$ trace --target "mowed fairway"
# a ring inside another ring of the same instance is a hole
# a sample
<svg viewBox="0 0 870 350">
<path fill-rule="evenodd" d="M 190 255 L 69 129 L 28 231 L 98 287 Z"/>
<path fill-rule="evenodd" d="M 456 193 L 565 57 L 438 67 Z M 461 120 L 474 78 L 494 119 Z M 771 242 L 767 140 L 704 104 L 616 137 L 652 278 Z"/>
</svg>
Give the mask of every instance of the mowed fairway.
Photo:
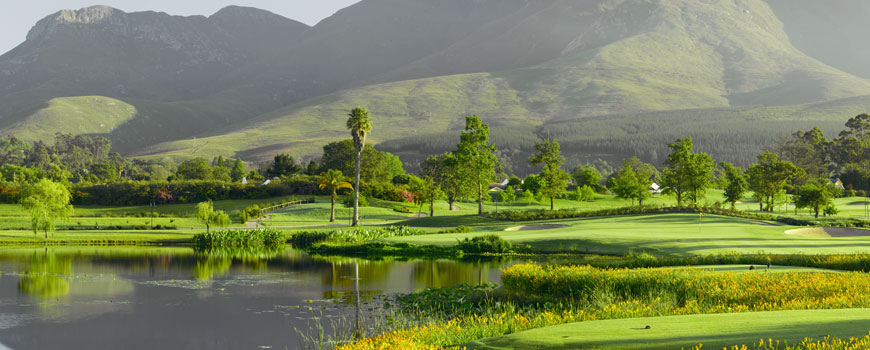
<svg viewBox="0 0 870 350">
<path fill-rule="evenodd" d="M 760 339 L 778 339 L 794 343 L 807 337 L 819 339 L 828 336 L 843 338 L 862 337 L 870 331 L 870 309 L 847 309 L 843 310 L 809 310 L 697 315 L 591 321 L 535 329 L 500 337 L 484 339 L 467 344 L 469 349 L 485 350 L 580 349 L 602 349 L 617 350 L 640 349 L 690 349 L 703 343 L 703 349 L 720 349 L 737 345 L 757 344 Z M 651 329 L 644 329 L 648 324 Z"/>
<path fill-rule="evenodd" d="M 797 227 L 721 216 L 701 216 L 694 214 L 667 214 L 663 215 L 631 216 L 562 220 L 526 223 L 495 223 L 490 226 L 476 227 L 474 233 L 415 236 L 395 238 L 390 241 L 424 244 L 453 245 L 458 240 L 490 233 L 494 233 L 515 244 L 529 245 L 536 250 L 544 252 L 582 252 L 613 254 L 640 253 L 695 255 L 715 254 L 724 252 L 794 254 L 843 254 L 870 252 L 870 237 L 821 238 L 786 235 L 785 231 Z M 523 225 L 563 225 L 567 227 L 543 230 L 503 231 L 508 228 Z"/>
</svg>

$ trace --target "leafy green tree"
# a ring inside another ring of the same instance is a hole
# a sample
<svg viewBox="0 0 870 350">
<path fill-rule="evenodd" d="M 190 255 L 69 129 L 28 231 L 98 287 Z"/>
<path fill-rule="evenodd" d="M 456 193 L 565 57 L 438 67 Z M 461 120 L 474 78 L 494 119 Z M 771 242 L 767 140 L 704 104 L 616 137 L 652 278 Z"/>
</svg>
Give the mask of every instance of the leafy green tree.
<svg viewBox="0 0 870 350">
<path fill-rule="evenodd" d="M 499 192 L 499 201 L 504 203 L 508 203 L 509 205 L 514 201 L 516 200 L 516 190 L 511 186 L 507 186 L 503 191 Z"/>
<path fill-rule="evenodd" d="M 201 223 L 205 224 L 208 233 L 212 225 L 219 227 L 226 227 L 230 225 L 231 221 L 228 215 L 222 211 L 214 211 L 213 204 L 210 200 L 206 202 L 197 203 L 195 216 Z"/>
<path fill-rule="evenodd" d="M 616 194 L 617 198 L 631 199 L 632 201 L 637 200 L 639 205 L 643 207 L 643 201 L 651 196 L 650 191 L 650 187 L 652 183 L 652 174 L 643 166 L 637 166 L 641 163 L 635 158 L 624 160 L 623 166 L 613 179 L 612 184 L 613 188 L 611 190 Z M 636 168 L 641 171 L 635 171 Z"/>
<path fill-rule="evenodd" d="M 47 238 L 49 233 L 55 231 L 55 221 L 59 219 L 66 220 L 72 215 L 73 208 L 70 203 L 71 195 L 69 191 L 66 187 L 59 183 L 54 182 L 48 179 L 42 179 L 37 182 L 26 187 L 22 194 L 21 201 L 21 205 L 28 213 L 31 219 L 31 228 L 35 234 L 42 230 Z"/>
<path fill-rule="evenodd" d="M 515 175 L 511 175 L 508 180 L 508 186 L 514 187 L 517 188 L 521 186 L 522 186 L 522 179 L 521 179 Z"/>
<path fill-rule="evenodd" d="M 816 217 L 818 219 L 820 211 L 833 204 L 834 195 L 828 185 L 813 183 L 808 183 L 800 187 L 795 197 L 795 204 L 797 208 L 808 208 L 813 209 Z"/>
<path fill-rule="evenodd" d="M 359 212 L 358 208 L 360 183 L 360 165 L 367 135 L 372 130 L 372 123 L 368 111 L 361 107 L 357 107 L 350 112 L 349 117 L 346 123 L 346 127 L 351 131 L 356 158 L 354 190 L 354 200 L 352 226 L 359 226 Z"/>
<path fill-rule="evenodd" d="M 665 162 L 668 167 L 662 171 L 662 185 L 664 192 L 674 194 L 677 200 L 678 206 L 682 206 L 684 195 L 688 197 L 693 206 L 697 207 L 699 199 L 704 197 L 707 188 L 711 186 L 713 177 L 714 163 L 712 157 L 705 153 L 693 153 L 693 142 L 691 136 L 668 145 L 671 151 Z"/>
<path fill-rule="evenodd" d="M 275 155 L 271 164 L 267 170 L 266 173 L 270 178 L 275 177 L 290 176 L 298 173 L 302 171 L 302 167 L 297 164 L 292 156 L 282 153 L 281 154 Z"/>
<path fill-rule="evenodd" d="M 819 127 L 815 127 L 811 130 L 806 132 L 800 130 L 794 133 L 789 137 L 779 141 L 777 153 L 781 154 L 783 160 L 790 161 L 806 172 L 807 176 L 803 183 L 821 177 L 827 177 L 831 174 L 829 168 L 831 143 L 825 136 L 823 131 Z"/>
<path fill-rule="evenodd" d="M 402 164 L 398 157 L 387 152 L 378 151 L 370 145 L 365 145 L 361 158 L 361 181 L 368 183 L 389 183 L 395 176 L 405 174 Z M 336 169 L 341 170 L 346 176 L 354 176 L 355 172 L 355 160 L 356 158 L 353 140 L 349 139 L 330 143 L 323 147 L 324 151 L 320 166 L 321 171 L 326 171 L 330 169 Z"/>
<path fill-rule="evenodd" d="M 538 196 L 542 188 L 544 187 L 545 183 L 544 179 L 540 176 L 536 174 L 531 174 L 525 178 L 522 184 L 522 190 L 525 192 L 529 192 L 536 197 Z"/>
<path fill-rule="evenodd" d="M 179 164 L 178 169 L 176 172 L 176 178 L 183 180 L 213 180 L 215 173 L 207 160 L 203 158 L 195 158 Z"/>
<path fill-rule="evenodd" d="M 601 184 L 602 176 L 600 172 L 594 167 L 590 166 L 582 166 L 575 168 L 572 172 L 572 176 L 576 184 L 579 188 L 585 185 L 591 187 L 595 192 L 601 191 Z"/>
<path fill-rule="evenodd" d="M 524 190 L 521 195 L 521 200 L 525 202 L 529 205 L 534 201 L 536 201 L 536 197 L 534 193 L 533 192 L 528 190 Z"/>
<path fill-rule="evenodd" d="M 473 189 L 470 183 L 462 174 L 459 161 L 455 154 L 447 152 L 443 154 L 429 157 L 422 163 L 422 172 L 423 176 L 432 178 L 446 198 L 450 209 L 448 210 L 454 210 L 456 201 L 469 197 Z"/>
<path fill-rule="evenodd" d="M 307 175 L 312 176 L 316 174 L 319 168 L 319 167 L 318 163 L 314 160 L 310 160 L 306 168 L 305 173 Z"/>
<path fill-rule="evenodd" d="M 780 160 L 778 155 L 768 150 L 758 156 L 758 163 L 750 165 L 747 172 L 749 179 L 749 188 L 757 194 L 760 200 L 760 211 L 766 210 L 772 212 L 775 206 L 776 196 L 785 186 L 791 179 L 802 176 L 806 173 L 789 161 Z"/>
<path fill-rule="evenodd" d="M 576 197 L 578 201 L 593 201 L 595 198 L 595 192 L 592 187 L 588 185 L 584 185 L 581 187 L 577 187 L 576 192 Z"/>
<path fill-rule="evenodd" d="M 476 193 L 478 205 L 478 215 L 484 215 L 483 206 L 484 196 L 488 191 L 488 186 L 495 178 L 495 170 L 497 159 L 495 155 L 496 151 L 496 147 L 489 143 L 489 126 L 481 121 L 477 115 L 466 116 L 466 125 L 464 131 L 461 133 L 460 142 L 457 147 L 456 153 L 459 160 L 461 173 L 472 185 Z"/>
<path fill-rule="evenodd" d="M 741 200 L 749 189 L 749 185 L 742 169 L 736 167 L 730 163 L 723 162 L 719 164 L 723 170 L 726 183 L 725 188 L 724 195 L 726 203 L 731 203 L 731 209 L 732 211 L 736 209 L 736 203 Z"/>
<path fill-rule="evenodd" d="M 344 189 L 351 189 L 354 187 L 346 180 L 349 180 L 342 172 L 336 169 L 331 169 L 321 174 L 318 183 L 319 188 L 329 190 L 331 195 L 331 205 L 330 222 L 335 222 L 335 202 L 337 194 L 337 190 Z"/>
<path fill-rule="evenodd" d="M 424 175 L 423 177 L 418 177 L 414 176 L 410 178 L 409 185 L 409 190 L 415 194 L 415 203 L 420 204 L 421 208 L 423 204 L 428 204 L 429 208 L 429 217 L 434 216 L 434 205 L 435 201 L 443 196 L 443 193 L 433 177 Z"/>
<path fill-rule="evenodd" d="M 547 140 L 543 142 L 536 142 L 535 148 L 537 152 L 530 158 L 530 162 L 534 165 L 544 165 L 540 175 L 543 179 L 545 184 L 541 189 L 543 194 L 550 199 L 550 209 L 554 211 L 554 198 L 563 192 L 567 186 L 570 177 L 562 168 L 565 158 L 561 155 L 559 142 Z"/>
<path fill-rule="evenodd" d="M 109 163 L 94 163 L 89 166 L 90 173 L 98 178 L 103 182 L 110 183 L 117 182 L 119 178 L 119 173 L 117 169 L 113 164 Z"/>
<path fill-rule="evenodd" d="M 231 180 L 234 182 L 240 182 L 244 178 L 246 174 L 246 170 L 244 164 L 241 159 L 236 159 L 234 163 L 233 167 L 230 173 Z"/>
</svg>

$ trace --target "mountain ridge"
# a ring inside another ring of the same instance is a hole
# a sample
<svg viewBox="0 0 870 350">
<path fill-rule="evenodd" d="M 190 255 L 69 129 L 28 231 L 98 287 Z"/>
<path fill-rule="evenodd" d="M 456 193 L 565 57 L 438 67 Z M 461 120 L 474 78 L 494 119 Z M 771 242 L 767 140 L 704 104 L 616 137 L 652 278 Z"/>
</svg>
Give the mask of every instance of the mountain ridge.
<svg viewBox="0 0 870 350">
<path fill-rule="evenodd" d="M 868 94 L 870 81 L 835 67 L 793 46 L 794 38 L 780 17 L 788 15 L 787 23 L 801 16 L 787 14 L 777 0 L 698 1 L 604 0 L 581 2 L 566 0 L 476 0 L 364 0 L 311 27 L 262 10 L 232 6 L 206 16 L 179 17 L 155 12 L 133 13 L 102 7 L 53 14 L 24 44 L 0 57 L 0 77 L 14 77 L 0 81 L 0 123 L 10 126 L 43 109 L 52 98 L 81 95 L 105 95 L 135 107 L 136 115 L 106 134 L 122 153 L 156 158 L 225 155 L 264 159 L 277 152 L 289 152 L 304 158 L 315 157 L 323 143 L 344 137 L 343 124 L 337 121 L 352 104 L 368 106 L 387 126 L 373 143 L 418 134 L 424 124 L 431 133 L 458 130 L 465 114 L 482 114 L 495 128 L 532 130 L 552 122 L 578 121 L 589 117 L 613 116 L 694 109 L 790 106 L 840 100 Z M 58 35 L 74 42 L 49 45 Z M 147 47 L 147 60 L 130 58 Z M 108 26 L 117 32 L 112 36 L 99 29 Z"/>
</svg>

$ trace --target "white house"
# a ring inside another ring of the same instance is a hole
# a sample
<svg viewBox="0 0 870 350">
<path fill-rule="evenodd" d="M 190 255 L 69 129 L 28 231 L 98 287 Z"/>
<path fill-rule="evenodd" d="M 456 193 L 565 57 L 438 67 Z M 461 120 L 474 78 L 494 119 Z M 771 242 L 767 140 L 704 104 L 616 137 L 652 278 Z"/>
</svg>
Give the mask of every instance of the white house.
<svg viewBox="0 0 870 350">
<path fill-rule="evenodd" d="M 655 194 L 660 194 L 662 193 L 662 189 L 661 188 L 657 183 L 653 182 L 650 186 L 650 191 Z"/>
</svg>

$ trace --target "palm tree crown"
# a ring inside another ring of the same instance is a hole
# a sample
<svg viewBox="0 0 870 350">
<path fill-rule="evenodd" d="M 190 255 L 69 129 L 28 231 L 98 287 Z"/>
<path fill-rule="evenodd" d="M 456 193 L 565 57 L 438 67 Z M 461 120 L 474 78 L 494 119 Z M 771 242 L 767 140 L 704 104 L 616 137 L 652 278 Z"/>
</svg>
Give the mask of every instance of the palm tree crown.
<svg viewBox="0 0 870 350">
<path fill-rule="evenodd" d="M 320 189 L 327 189 L 331 191 L 335 191 L 346 188 L 351 190 L 352 186 L 347 180 L 348 180 L 340 170 L 333 169 L 329 169 L 328 171 L 320 174 L 320 179 L 318 183 Z"/>
<path fill-rule="evenodd" d="M 357 152 L 361 152 L 364 146 L 367 134 L 372 130 L 372 123 L 368 112 L 365 108 L 357 107 L 350 112 L 346 125 L 351 132 L 354 144 Z"/>
</svg>

